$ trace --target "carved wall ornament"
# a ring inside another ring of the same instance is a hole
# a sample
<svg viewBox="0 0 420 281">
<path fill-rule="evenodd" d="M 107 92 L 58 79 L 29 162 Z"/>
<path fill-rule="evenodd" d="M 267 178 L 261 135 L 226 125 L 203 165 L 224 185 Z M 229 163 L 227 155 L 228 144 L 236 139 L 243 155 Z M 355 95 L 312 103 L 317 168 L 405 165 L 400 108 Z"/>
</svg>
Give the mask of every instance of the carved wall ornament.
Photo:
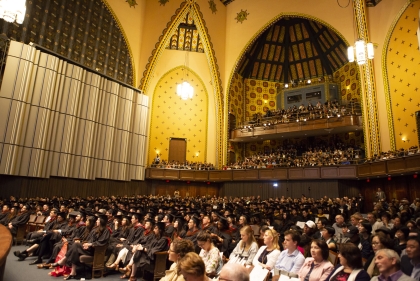
<svg viewBox="0 0 420 281">
<path fill-rule="evenodd" d="M 247 20 L 247 17 L 249 14 L 246 9 L 245 11 L 241 9 L 241 12 L 237 13 L 236 19 L 238 24 L 239 22 L 241 23 L 246 20 Z"/>
</svg>

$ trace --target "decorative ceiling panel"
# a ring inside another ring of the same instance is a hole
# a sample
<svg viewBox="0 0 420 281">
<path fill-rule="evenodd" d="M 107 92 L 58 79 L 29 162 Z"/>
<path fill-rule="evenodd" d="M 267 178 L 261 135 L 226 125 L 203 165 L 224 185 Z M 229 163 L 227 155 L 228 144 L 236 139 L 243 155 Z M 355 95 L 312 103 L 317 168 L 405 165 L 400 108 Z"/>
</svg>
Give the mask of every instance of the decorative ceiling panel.
<svg viewBox="0 0 420 281">
<path fill-rule="evenodd" d="M 196 27 L 192 16 L 188 13 L 184 19 L 180 23 L 178 27 L 174 32 L 169 43 L 166 45 L 166 49 L 179 50 L 204 53 L 204 51 L 202 42 L 198 31 Z"/>
<path fill-rule="evenodd" d="M 347 48 L 342 39 L 329 28 L 317 22 L 307 19 L 295 17 L 288 17 L 280 19 L 259 36 L 244 55 L 238 66 L 238 73 L 245 78 L 263 80 L 267 80 L 275 82 L 289 82 L 292 80 L 301 80 L 330 75 L 348 62 L 347 57 Z"/>
</svg>

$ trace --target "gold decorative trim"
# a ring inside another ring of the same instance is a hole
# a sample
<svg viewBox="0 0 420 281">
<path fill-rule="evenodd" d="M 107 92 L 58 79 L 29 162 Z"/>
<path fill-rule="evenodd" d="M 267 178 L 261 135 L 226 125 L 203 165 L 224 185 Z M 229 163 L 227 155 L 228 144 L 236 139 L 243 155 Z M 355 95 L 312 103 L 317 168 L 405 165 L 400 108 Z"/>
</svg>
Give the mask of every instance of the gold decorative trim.
<svg viewBox="0 0 420 281">
<path fill-rule="evenodd" d="M 366 114 L 363 119 L 368 121 L 365 123 L 364 130 L 365 136 L 369 136 L 369 138 L 365 140 L 365 147 L 367 143 L 369 146 L 364 148 L 367 153 L 367 157 L 369 158 L 376 154 L 378 156 L 381 152 L 381 148 L 379 128 L 380 127 L 378 115 L 376 91 L 375 81 L 373 68 L 373 64 L 371 60 L 367 60 L 365 65 L 361 66 L 363 77 L 363 85 L 365 91 L 362 96 L 365 97 L 366 105 Z M 366 17 L 366 8 L 364 0 L 353 0 L 353 7 L 354 17 L 356 18 L 356 22 L 358 37 L 368 42 L 370 41 L 368 33 Z"/>
<path fill-rule="evenodd" d="M 386 101 L 386 105 L 388 121 L 388 126 L 390 137 L 391 146 L 391 150 L 396 150 L 396 143 L 394 123 L 394 119 L 392 111 L 391 95 L 390 90 L 390 86 L 387 67 L 387 61 L 388 49 L 392 33 L 393 33 L 396 26 L 403 13 L 405 12 L 409 5 L 418 0 L 408 0 L 401 9 L 396 16 L 392 22 L 385 39 L 383 48 L 382 53 L 382 70 L 384 85 L 384 90 Z"/>
<path fill-rule="evenodd" d="M 269 28 L 276 22 L 283 17 L 295 17 L 312 20 L 318 22 L 323 25 L 327 27 L 333 31 L 348 45 L 350 45 L 344 36 L 335 28 L 331 25 L 324 21 L 316 17 L 310 15 L 299 13 L 290 12 L 288 13 L 281 13 L 276 16 L 269 21 L 258 30 L 245 45 L 234 64 L 234 67 L 231 72 L 229 77 L 228 84 L 226 89 L 230 89 L 232 82 L 234 74 L 237 70 L 239 63 L 242 59 L 246 52 L 260 35 Z M 225 163 L 227 161 L 228 134 L 228 132 L 223 132 L 227 137 L 225 137 L 224 142 L 226 150 L 227 151 L 223 154 L 226 155 Z M 225 104 L 229 104 L 229 95 L 227 94 L 224 101 Z M 228 128 L 227 119 L 225 117 L 225 128 Z M 228 110 L 229 109 L 225 108 L 225 116 L 228 116 Z M 358 70 L 358 71 L 360 75 L 360 70 Z"/>
<path fill-rule="evenodd" d="M 108 9 L 112 15 L 114 19 L 118 25 L 119 28 L 127 45 L 127 46 L 129 53 L 132 66 L 133 76 L 132 86 L 135 87 L 137 86 L 135 86 L 137 75 L 135 65 L 133 57 L 133 53 L 127 36 L 124 30 L 122 25 L 117 16 L 110 5 L 107 1 L 108 0 L 102 0 L 102 1 Z"/>
<path fill-rule="evenodd" d="M 209 97 L 208 92 L 204 82 L 198 74 L 190 68 L 185 66 L 178 66 L 176 67 L 171 69 L 162 75 L 160 79 L 158 81 L 156 85 L 158 85 L 169 73 L 174 71 L 178 69 L 184 69 L 184 68 L 188 69 L 189 70 L 187 71 L 192 73 L 197 77 L 203 88 L 207 99 L 208 101 Z M 209 112 L 209 103 L 207 103 L 207 107 L 205 109 L 206 122 L 205 141 L 205 152 L 204 161 L 207 162 L 207 155 L 208 131 L 208 126 L 209 120 L 208 116 Z M 153 112 L 155 100 L 154 96 L 155 96 L 158 90 L 156 87 L 153 94 L 151 111 L 150 115 L 153 116 Z M 151 131 L 153 127 L 153 118 L 151 118 L 150 124 L 148 132 L 148 136 L 151 137 Z M 151 150 L 151 146 L 149 145 L 147 157 L 147 163 L 151 163 L 148 161 L 150 161 L 149 157 L 151 153 L 150 148 Z"/>
<path fill-rule="evenodd" d="M 217 167 L 222 167 L 223 152 L 223 148 L 222 146 L 224 134 L 223 129 L 223 119 L 224 121 L 223 108 L 224 100 L 222 90 L 220 74 L 214 49 L 210 40 L 210 36 L 198 4 L 191 0 L 182 2 L 180 8 L 177 9 L 174 16 L 172 16 L 171 20 L 167 25 L 155 46 L 157 47 L 152 52 L 143 75 L 140 85 L 140 87 L 145 94 L 147 92 L 152 75 L 157 64 L 164 50 L 166 44 L 170 38 L 175 28 L 177 28 L 181 21 L 189 11 L 193 11 L 192 15 L 199 31 L 203 33 L 202 39 L 205 54 L 209 64 L 212 80 L 213 89 L 215 90 L 214 96 L 215 94 L 216 113 L 218 117 L 216 122 L 217 134 L 216 148 L 217 154 L 217 163 L 215 163 Z"/>
</svg>

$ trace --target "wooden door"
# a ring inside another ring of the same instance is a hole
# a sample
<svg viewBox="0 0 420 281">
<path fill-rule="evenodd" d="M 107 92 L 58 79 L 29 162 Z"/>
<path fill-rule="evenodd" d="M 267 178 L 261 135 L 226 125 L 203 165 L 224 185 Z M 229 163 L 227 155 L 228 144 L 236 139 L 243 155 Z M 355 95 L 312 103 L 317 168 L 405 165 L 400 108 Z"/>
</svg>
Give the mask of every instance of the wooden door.
<svg viewBox="0 0 420 281">
<path fill-rule="evenodd" d="M 182 138 L 172 138 L 170 139 L 169 150 L 169 161 L 176 161 L 179 163 L 185 163 L 186 159 L 186 147 L 187 143 L 186 139 Z"/>
</svg>

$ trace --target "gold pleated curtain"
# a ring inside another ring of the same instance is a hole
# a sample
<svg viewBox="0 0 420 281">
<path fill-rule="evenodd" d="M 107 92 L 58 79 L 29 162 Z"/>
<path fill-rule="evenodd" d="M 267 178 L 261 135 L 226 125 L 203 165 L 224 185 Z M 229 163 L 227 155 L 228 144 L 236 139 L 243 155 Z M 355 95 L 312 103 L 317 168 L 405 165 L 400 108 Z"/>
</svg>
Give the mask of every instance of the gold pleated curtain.
<svg viewBox="0 0 420 281">
<path fill-rule="evenodd" d="M 31 46 L 12 41 L 9 50 L 0 95 L 0 174 L 47 178 L 53 176 L 87 179 L 101 178 L 127 181 L 132 180 L 144 180 L 145 149 L 147 126 L 148 98 L 138 90 L 119 83 L 41 51 Z"/>
</svg>

